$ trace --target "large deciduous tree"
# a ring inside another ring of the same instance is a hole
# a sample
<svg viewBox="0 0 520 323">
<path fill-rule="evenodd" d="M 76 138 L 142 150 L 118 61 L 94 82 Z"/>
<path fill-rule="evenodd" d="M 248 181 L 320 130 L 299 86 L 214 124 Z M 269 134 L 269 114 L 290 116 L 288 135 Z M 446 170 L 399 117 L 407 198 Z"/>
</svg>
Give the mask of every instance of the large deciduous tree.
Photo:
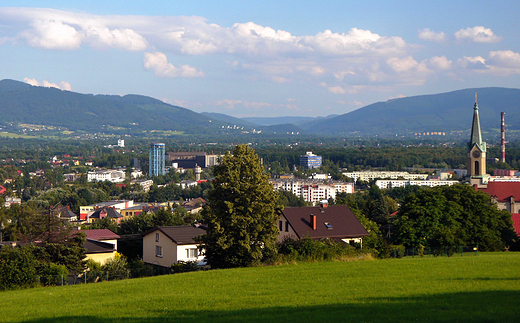
<svg viewBox="0 0 520 323">
<path fill-rule="evenodd" d="M 219 164 L 213 168 L 214 180 L 212 189 L 208 193 L 208 204 L 202 209 L 202 215 L 207 228 L 206 234 L 200 237 L 208 263 L 214 268 L 225 268 L 249 266 L 262 261 L 276 252 L 275 245 L 277 240 L 278 230 L 276 223 L 278 216 L 278 197 L 263 170 L 258 155 L 246 145 L 237 145 L 232 153 L 226 153 Z"/>
<path fill-rule="evenodd" d="M 511 215 L 507 211 L 499 210 L 488 195 L 475 189 L 468 185 L 459 184 L 452 186 L 445 186 L 428 189 L 422 189 L 407 196 L 396 217 L 394 224 L 396 243 L 415 248 L 430 247 L 478 245 L 481 250 L 502 250 L 513 243 L 516 237 L 512 224 Z"/>
</svg>

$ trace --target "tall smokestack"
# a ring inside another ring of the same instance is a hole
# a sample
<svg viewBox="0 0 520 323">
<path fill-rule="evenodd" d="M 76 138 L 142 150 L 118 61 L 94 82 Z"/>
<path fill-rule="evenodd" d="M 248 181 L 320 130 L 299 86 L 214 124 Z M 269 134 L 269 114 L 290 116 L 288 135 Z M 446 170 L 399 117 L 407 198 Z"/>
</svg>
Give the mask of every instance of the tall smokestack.
<svg viewBox="0 0 520 323">
<path fill-rule="evenodd" d="M 499 160 L 503 163 L 507 162 L 505 160 L 505 112 L 501 112 L 501 160 Z"/>
</svg>

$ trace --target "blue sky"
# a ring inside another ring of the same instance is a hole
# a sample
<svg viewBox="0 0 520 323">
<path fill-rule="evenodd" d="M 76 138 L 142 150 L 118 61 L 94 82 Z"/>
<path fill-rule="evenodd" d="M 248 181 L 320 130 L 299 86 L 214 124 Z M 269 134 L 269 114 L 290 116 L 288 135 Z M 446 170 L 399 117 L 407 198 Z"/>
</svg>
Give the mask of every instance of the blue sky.
<svg viewBox="0 0 520 323">
<path fill-rule="evenodd" d="M 51 86 L 82 93 L 105 94 L 143 94 L 199 112 L 217 112 L 239 117 L 255 116 L 264 117 L 296 115 L 301 116 L 321 116 L 346 113 L 372 103 L 399 97 L 446 92 L 465 88 L 494 86 L 518 88 L 520 83 L 520 1 L 514 1 L 300 1 L 141 1 L 19 1 L 2 1 L 0 9 L 0 79 L 13 79 L 40 86 Z"/>
</svg>

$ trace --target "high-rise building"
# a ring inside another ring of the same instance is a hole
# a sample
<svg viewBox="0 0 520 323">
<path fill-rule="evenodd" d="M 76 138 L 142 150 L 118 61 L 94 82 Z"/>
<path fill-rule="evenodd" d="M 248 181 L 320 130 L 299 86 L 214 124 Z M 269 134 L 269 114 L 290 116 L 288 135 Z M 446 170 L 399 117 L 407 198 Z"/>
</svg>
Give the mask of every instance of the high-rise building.
<svg viewBox="0 0 520 323">
<path fill-rule="evenodd" d="M 315 155 L 311 152 L 306 152 L 306 155 L 300 157 L 300 166 L 304 169 L 308 169 L 317 168 L 321 167 L 322 163 L 322 157 L 320 156 Z"/>
<path fill-rule="evenodd" d="M 149 176 L 156 176 L 165 174 L 165 143 L 153 143 L 150 145 L 149 162 Z"/>
</svg>

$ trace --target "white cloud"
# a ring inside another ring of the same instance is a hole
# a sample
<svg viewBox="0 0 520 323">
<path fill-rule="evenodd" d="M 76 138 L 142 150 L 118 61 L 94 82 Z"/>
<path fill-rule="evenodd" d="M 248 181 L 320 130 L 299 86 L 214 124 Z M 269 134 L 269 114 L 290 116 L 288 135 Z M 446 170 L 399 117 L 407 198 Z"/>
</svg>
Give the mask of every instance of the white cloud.
<svg viewBox="0 0 520 323">
<path fill-rule="evenodd" d="M 480 26 L 476 26 L 471 28 L 462 29 L 454 33 L 457 40 L 468 40 L 473 42 L 492 43 L 498 42 L 503 38 L 494 34 L 494 33 L 491 29 Z"/>
<path fill-rule="evenodd" d="M 443 32 L 435 32 L 427 28 L 424 29 L 419 31 L 418 37 L 421 39 L 441 43 L 446 41 L 446 34 Z"/>
<path fill-rule="evenodd" d="M 444 55 L 440 57 L 433 57 L 428 60 L 428 65 L 432 68 L 436 70 L 450 70 L 452 67 L 452 61 L 447 59 Z"/>
<path fill-rule="evenodd" d="M 461 67 L 469 69 L 485 69 L 487 68 L 486 64 L 486 60 L 482 57 L 481 56 L 471 57 L 464 56 L 463 58 L 458 60 L 458 63 Z"/>
<path fill-rule="evenodd" d="M 56 88 L 62 90 L 71 91 L 72 89 L 70 83 L 63 81 L 59 83 L 61 84 L 52 83 L 45 80 L 41 83 L 39 82 L 35 79 L 28 78 L 24 78 L 23 81 L 28 84 L 35 86 L 49 87 Z"/>
<path fill-rule="evenodd" d="M 243 101 L 239 100 L 238 100 L 224 99 L 217 102 L 216 105 L 221 106 L 223 106 L 227 109 L 232 110 L 236 107 L 234 106 L 243 103 Z"/>
<path fill-rule="evenodd" d="M 340 86 L 335 86 L 333 87 L 329 87 L 328 90 L 330 93 L 337 94 L 345 94 L 346 92 L 347 91 Z"/>
<path fill-rule="evenodd" d="M 421 72 L 428 72 L 428 68 L 426 66 L 425 62 L 418 63 L 412 56 L 408 56 L 403 58 L 394 57 L 387 60 L 388 65 L 396 72 L 400 73 L 407 72 L 411 70 L 415 70 Z"/>
<path fill-rule="evenodd" d="M 20 36 L 26 40 L 30 46 L 39 47 L 49 49 L 61 49 L 70 50 L 80 48 L 84 35 L 76 30 L 73 26 L 67 25 L 60 21 L 37 20 L 31 23 L 32 28 L 25 30 L 20 33 Z"/>
<path fill-rule="evenodd" d="M 193 67 L 186 65 L 182 65 L 176 68 L 173 64 L 169 63 L 167 58 L 165 54 L 158 52 L 153 53 L 145 53 L 144 58 L 144 66 L 146 69 L 154 71 L 155 75 L 161 77 L 167 77 L 171 78 L 180 77 L 199 77 L 204 76 L 204 72 L 200 71 Z"/>
</svg>

